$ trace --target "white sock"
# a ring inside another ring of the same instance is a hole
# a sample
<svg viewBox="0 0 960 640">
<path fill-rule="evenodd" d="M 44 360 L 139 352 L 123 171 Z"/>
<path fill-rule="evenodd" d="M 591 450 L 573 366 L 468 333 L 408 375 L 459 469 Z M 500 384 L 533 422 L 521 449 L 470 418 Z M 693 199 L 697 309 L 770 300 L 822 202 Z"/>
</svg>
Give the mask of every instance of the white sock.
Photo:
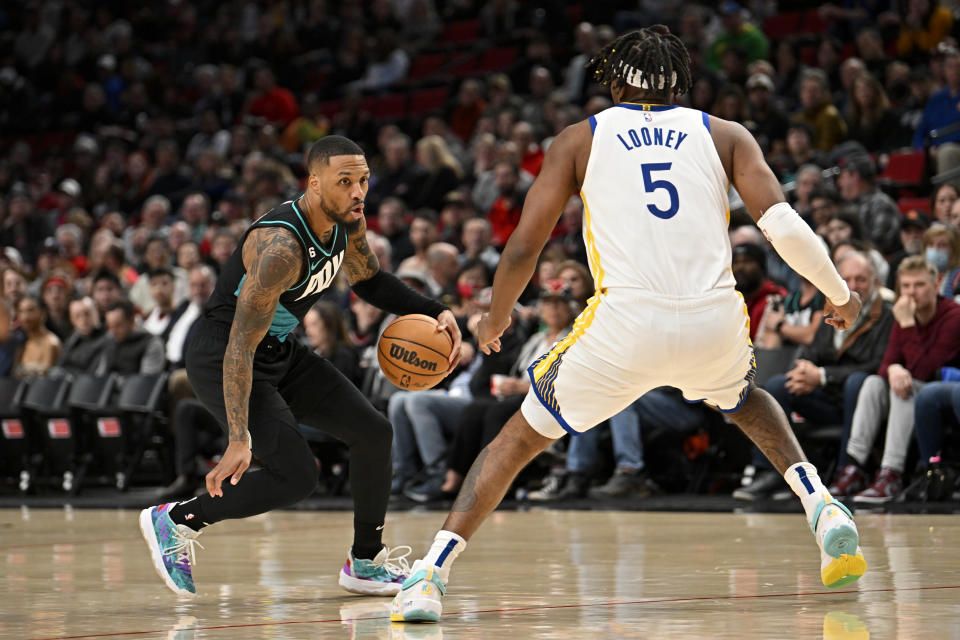
<svg viewBox="0 0 960 640">
<path fill-rule="evenodd" d="M 807 520 L 811 524 L 816 508 L 821 501 L 828 501 L 832 499 L 829 493 L 822 483 L 815 467 L 808 462 L 801 462 L 793 465 L 788 468 L 784 475 L 785 480 L 800 499 L 806 514 Z"/>
<path fill-rule="evenodd" d="M 448 584 L 450 569 L 453 562 L 466 545 L 466 540 L 456 533 L 441 529 L 437 534 L 427 554 L 423 559 L 423 563 L 428 566 L 433 565 L 437 570 L 444 584 Z"/>
</svg>

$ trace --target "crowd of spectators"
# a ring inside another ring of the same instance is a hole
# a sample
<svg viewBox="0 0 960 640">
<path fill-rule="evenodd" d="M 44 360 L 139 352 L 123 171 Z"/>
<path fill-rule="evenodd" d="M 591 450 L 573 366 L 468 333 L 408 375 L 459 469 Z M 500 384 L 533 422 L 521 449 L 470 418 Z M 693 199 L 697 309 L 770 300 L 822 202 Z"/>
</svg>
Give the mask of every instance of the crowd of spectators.
<svg viewBox="0 0 960 640">
<path fill-rule="evenodd" d="M 826 243 L 845 278 L 866 302 L 862 320 L 846 334 L 821 323 L 822 296 L 783 264 L 731 195 L 732 268 L 748 306 L 754 343 L 764 349 L 801 348 L 794 363 L 767 385 L 801 429 L 801 420 L 845 424 L 835 488 L 840 495 L 868 490 L 881 502 L 901 491 L 913 417 L 905 418 L 928 384 L 938 411 L 951 405 L 950 369 L 960 354 L 955 298 L 960 292 L 960 97 L 960 55 L 953 7 L 928 0 L 829 3 L 812 10 L 800 2 L 667 3 L 643 0 L 627 11 L 620 2 L 565 3 L 554 0 L 289 0 L 85 5 L 47 0 L 0 8 L 0 376 L 170 372 L 170 391 L 186 417 L 172 420 L 179 446 L 176 491 L 189 491 L 198 444 L 183 428 L 200 422 L 182 371 L 183 350 L 218 273 L 253 219 L 301 191 L 305 145 L 328 133 L 348 136 L 364 147 L 372 172 L 366 206 L 370 244 L 385 269 L 454 309 L 468 336 L 488 300 L 493 272 L 553 137 L 565 127 L 612 105 L 608 91 L 592 82 L 584 65 L 598 46 L 630 28 L 664 22 L 685 41 L 693 60 L 695 84 L 681 104 L 741 123 L 756 136 L 791 203 Z M 395 491 L 426 501 L 454 492 L 474 453 L 493 436 L 525 391 L 524 366 L 563 333 L 594 291 L 582 237 L 583 204 L 573 196 L 562 214 L 500 354 L 487 358 L 467 339 L 459 371 L 430 393 L 397 394 L 378 372 L 373 344 L 389 316 L 354 297 L 341 279 L 307 318 L 299 336 L 356 382 L 395 425 Z M 594 490 L 605 496 L 645 495 L 659 487 L 644 471 L 643 436 L 651 428 L 694 434 L 708 418 L 662 388 L 610 420 L 616 468 L 600 469 L 596 438 L 575 440 L 533 499 L 586 496 L 592 480 L 610 480 Z M 889 156 L 914 149 L 939 180 L 903 185 L 881 179 Z M 921 434 L 923 471 L 937 469 L 948 428 L 937 426 L 935 435 Z M 739 497 L 769 497 L 782 488 L 757 459 L 757 481 Z M 888 423 L 887 452 L 869 489 L 870 451 L 883 423 Z M 496 68 L 456 67 L 457 60 L 483 60 L 490 51 L 502 57 Z M 414 108 L 416 94 L 439 88 L 440 104 Z M 785 16 L 798 17 L 792 30 L 775 29 Z"/>
</svg>

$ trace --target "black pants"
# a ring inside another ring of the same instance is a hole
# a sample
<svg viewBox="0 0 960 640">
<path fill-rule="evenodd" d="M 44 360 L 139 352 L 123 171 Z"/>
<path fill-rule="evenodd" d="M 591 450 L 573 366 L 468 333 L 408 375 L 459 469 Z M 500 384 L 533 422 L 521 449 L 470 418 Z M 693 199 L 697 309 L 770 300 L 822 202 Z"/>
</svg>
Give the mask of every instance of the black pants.
<svg viewBox="0 0 960 640">
<path fill-rule="evenodd" d="M 235 487 L 228 480 L 222 484 L 223 497 L 212 498 L 204 492 L 200 498 L 206 521 L 211 523 L 226 519 L 248 517 L 294 503 L 310 495 L 317 483 L 318 472 L 315 459 L 297 425 L 301 423 L 316 428 L 344 442 L 350 449 L 350 480 L 355 509 L 355 529 L 373 530 L 383 525 L 390 491 L 392 428 L 388 420 L 374 408 L 352 383 L 329 363 L 292 338 L 282 342 L 268 336 L 259 345 L 254 358 L 252 387 L 249 402 L 248 429 L 251 435 L 253 455 L 262 463 L 264 469 L 245 473 Z M 227 424 L 223 392 L 223 363 L 229 328 L 204 319 L 195 331 L 186 351 L 186 366 L 190 381 L 198 397 L 226 430 Z"/>
</svg>

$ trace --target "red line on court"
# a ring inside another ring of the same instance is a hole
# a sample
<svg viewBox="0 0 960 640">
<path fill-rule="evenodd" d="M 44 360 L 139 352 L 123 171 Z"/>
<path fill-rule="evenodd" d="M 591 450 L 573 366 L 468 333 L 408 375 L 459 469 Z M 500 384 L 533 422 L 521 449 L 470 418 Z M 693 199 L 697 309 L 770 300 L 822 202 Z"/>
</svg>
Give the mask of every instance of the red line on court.
<svg viewBox="0 0 960 640">
<path fill-rule="evenodd" d="M 543 605 L 524 607 L 462 611 L 444 614 L 444 619 L 471 614 L 502 613 L 596 607 L 606 607 L 628 605 L 663 604 L 692 602 L 697 601 L 721 601 L 730 600 L 799 597 L 806 596 L 901 592 L 916 591 L 960 589 L 960 585 L 946 585 L 906 588 L 885 588 L 836 591 L 819 591 L 771 594 L 708 596 L 702 596 L 679 598 L 669 598 L 629 601 L 616 601 L 593 603 L 579 603 L 563 605 Z M 201 631 L 289 625 L 335 623 L 350 621 L 377 620 L 388 620 L 390 616 L 371 616 L 373 617 L 303 620 L 192 627 L 177 631 Z M 28 640 L 80 640 L 92 638 L 104 638 L 169 633 L 169 629 L 159 630 L 136 631 L 70 636 L 61 636 L 45 638 L 33 638 Z"/>
</svg>

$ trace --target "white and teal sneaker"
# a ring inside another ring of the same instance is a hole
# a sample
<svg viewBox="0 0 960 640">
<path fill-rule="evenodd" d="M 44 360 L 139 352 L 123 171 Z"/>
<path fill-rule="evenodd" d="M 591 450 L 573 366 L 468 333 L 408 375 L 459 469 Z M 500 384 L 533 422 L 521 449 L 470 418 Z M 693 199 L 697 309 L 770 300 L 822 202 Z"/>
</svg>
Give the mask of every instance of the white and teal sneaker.
<svg viewBox="0 0 960 640">
<path fill-rule="evenodd" d="M 821 578 L 824 585 L 832 589 L 843 587 L 856 581 L 866 572 L 867 565 L 859 546 L 859 535 L 851 513 L 843 504 L 829 497 L 819 504 L 814 514 L 812 528 L 821 551 Z"/>
<path fill-rule="evenodd" d="M 402 585 L 400 592 L 394 598 L 391 611 L 391 622 L 437 622 L 441 616 L 442 608 L 441 598 L 445 594 L 446 588 L 435 566 L 426 566 L 422 560 L 417 560 L 411 570 L 412 574 Z"/>
<path fill-rule="evenodd" d="M 196 590 L 192 575 L 192 565 L 196 563 L 194 545 L 202 547 L 195 539 L 202 533 L 184 525 L 177 525 L 170 519 L 168 511 L 176 503 L 168 503 L 142 510 L 139 519 L 141 532 L 150 550 L 154 568 L 167 586 L 176 594 L 184 596 L 196 596 Z"/>
<path fill-rule="evenodd" d="M 410 571 L 406 558 L 412 551 L 410 546 L 402 545 L 392 548 L 384 546 L 373 560 L 354 558 L 351 550 L 339 575 L 339 583 L 346 591 L 363 595 L 390 596 L 397 594 Z"/>
</svg>

